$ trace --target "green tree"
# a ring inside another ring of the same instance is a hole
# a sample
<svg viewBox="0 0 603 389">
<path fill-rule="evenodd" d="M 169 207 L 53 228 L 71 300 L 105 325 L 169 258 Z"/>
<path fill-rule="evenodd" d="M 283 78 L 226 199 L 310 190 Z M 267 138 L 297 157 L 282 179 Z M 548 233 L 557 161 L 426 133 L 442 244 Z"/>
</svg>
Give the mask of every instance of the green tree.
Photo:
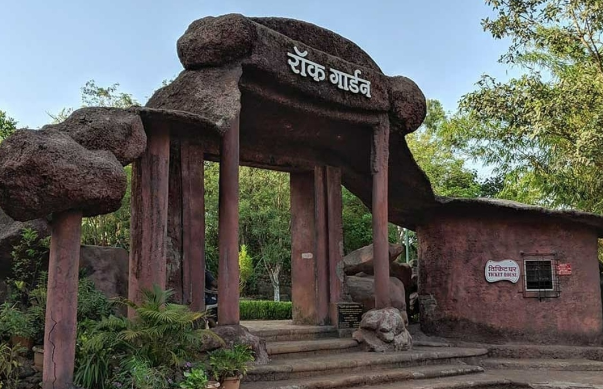
<svg viewBox="0 0 603 389">
<path fill-rule="evenodd" d="M 448 125 L 449 121 L 440 102 L 436 100 L 428 100 L 426 119 L 420 128 L 406 137 L 407 142 L 414 157 L 418 164 L 427 175 L 436 194 L 441 196 L 460 197 L 477 197 L 481 195 L 481 186 L 478 180 L 476 171 L 469 169 L 465 166 L 465 160 L 455 155 L 453 148 L 446 144 L 440 136 L 441 127 Z"/>
<path fill-rule="evenodd" d="M 603 165 L 603 115 L 603 44 L 601 40 L 603 32 L 603 0 L 487 0 L 486 4 L 492 7 L 496 14 L 495 18 L 483 20 L 483 27 L 497 39 L 507 39 L 511 42 L 509 50 L 499 61 L 520 70 L 524 74 L 503 83 L 485 74 L 479 82 L 477 90 L 463 97 L 459 112 L 448 126 L 444 126 L 442 135 L 450 145 L 495 168 L 493 172 L 504 180 L 504 187 L 498 196 L 525 202 L 561 208 L 572 207 L 599 213 L 603 211 L 603 202 L 599 199 L 603 188 L 600 172 Z"/>
<path fill-rule="evenodd" d="M 4 111 L 0 110 L 0 141 L 4 139 L 13 133 L 16 129 L 17 122 L 12 118 L 7 115 Z"/>
</svg>

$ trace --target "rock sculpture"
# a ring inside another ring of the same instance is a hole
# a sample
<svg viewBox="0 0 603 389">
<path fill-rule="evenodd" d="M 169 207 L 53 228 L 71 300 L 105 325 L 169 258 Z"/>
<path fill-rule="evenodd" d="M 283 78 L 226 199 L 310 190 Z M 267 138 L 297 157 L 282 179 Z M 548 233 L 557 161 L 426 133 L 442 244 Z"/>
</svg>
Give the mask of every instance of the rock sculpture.
<svg viewBox="0 0 603 389">
<path fill-rule="evenodd" d="M 354 332 L 353 338 L 363 345 L 367 350 L 376 352 L 397 351 L 402 351 L 412 349 L 412 338 L 406 327 L 399 310 L 395 308 L 384 308 L 386 309 L 372 310 L 364 314 L 358 330 Z"/>
</svg>

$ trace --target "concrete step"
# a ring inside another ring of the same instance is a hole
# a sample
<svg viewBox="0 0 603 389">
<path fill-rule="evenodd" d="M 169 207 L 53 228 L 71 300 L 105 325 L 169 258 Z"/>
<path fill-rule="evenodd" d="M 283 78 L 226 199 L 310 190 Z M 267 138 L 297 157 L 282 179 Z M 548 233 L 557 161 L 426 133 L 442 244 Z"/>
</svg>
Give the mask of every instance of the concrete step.
<svg viewBox="0 0 603 389">
<path fill-rule="evenodd" d="M 603 347 L 585 347 L 573 346 L 551 345 L 530 345 L 514 344 L 498 345 L 486 344 L 464 343 L 455 343 L 460 347 L 470 347 L 487 348 L 489 351 L 489 356 L 495 358 L 538 359 L 583 359 L 603 361 Z"/>
<path fill-rule="evenodd" d="M 267 349 L 271 359 L 275 360 L 277 359 L 300 358 L 328 354 L 334 354 L 353 351 L 360 351 L 360 345 L 353 339 L 326 338 L 325 339 L 276 342 L 271 342 L 267 343 Z"/>
<path fill-rule="evenodd" d="M 490 369 L 528 370 L 570 371 L 603 371 L 603 362 L 583 359 L 506 359 L 490 358 L 482 360 L 481 366 Z"/>
<path fill-rule="evenodd" d="M 488 370 L 483 373 L 479 374 L 432 378 L 385 384 L 372 384 L 361 389 L 464 389 L 468 388 L 475 389 L 518 389 L 522 388 L 539 389 L 603 389 L 603 375 L 598 372 L 539 371 L 511 370 Z"/>
<path fill-rule="evenodd" d="M 477 365 L 478 359 L 487 355 L 487 349 L 473 349 L 449 347 L 440 349 L 428 348 L 416 348 L 410 351 L 389 353 L 352 352 L 333 355 L 318 356 L 307 358 L 276 360 L 266 365 L 252 367 L 245 378 L 249 381 L 267 381 L 288 380 L 307 377 L 324 376 L 334 374 L 363 371 L 365 373 L 372 370 L 380 370 L 401 367 L 410 367 L 422 365 L 435 365 L 463 363 Z"/>
<path fill-rule="evenodd" d="M 248 328 L 251 333 L 262 338 L 268 342 L 279 342 L 317 339 L 328 338 L 338 338 L 338 331 L 332 326 L 321 326 L 299 325 L 295 325 L 290 321 L 247 321 L 240 324 Z"/>
<path fill-rule="evenodd" d="M 323 375 L 316 377 L 283 381 L 242 383 L 241 389 L 317 389 L 348 388 L 367 385 L 385 384 L 386 383 L 447 377 L 480 373 L 484 371 L 482 367 L 467 365 L 437 365 L 435 366 L 427 366 L 404 368 L 380 370 L 365 372 L 357 372 L 345 374 L 327 375 Z"/>
</svg>

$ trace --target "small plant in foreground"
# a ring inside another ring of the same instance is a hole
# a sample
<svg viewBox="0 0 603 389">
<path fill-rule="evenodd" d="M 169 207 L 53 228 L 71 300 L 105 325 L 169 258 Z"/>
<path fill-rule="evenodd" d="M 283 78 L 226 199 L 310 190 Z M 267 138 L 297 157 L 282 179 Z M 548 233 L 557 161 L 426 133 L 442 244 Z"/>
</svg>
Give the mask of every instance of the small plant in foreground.
<svg viewBox="0 0 603 389">
<path fill-rule="evenodd" d="M 185 378 L 180 384 L 180 388 L 187 389 L 205 389 L 209 381 L 207 375 L 203 369 L 199 368 L 194 368 L 189 371 L 183 373 Z"/>
<path fill-rule="evenodd" d="M 248 363 L 254 360 L 253 352 L 249 346 L 241 344 L 236 344 L 230 349 L 219 349 L 210 353 L 209 362 L 212 373 L 218 381 L 222 382 L 227 378 L 239 377 L 246 375 L 248 368 Z"/>
<path fill-rule="evenodd" d="M 12 347 L 5 343 L 0 343 L 0 389 L 10 389 L 17 388 L 19 380 L 19 372 L 21 365 L 18 360 L 19 355 L 25 350 L 18 345 Z"/>
</svg>

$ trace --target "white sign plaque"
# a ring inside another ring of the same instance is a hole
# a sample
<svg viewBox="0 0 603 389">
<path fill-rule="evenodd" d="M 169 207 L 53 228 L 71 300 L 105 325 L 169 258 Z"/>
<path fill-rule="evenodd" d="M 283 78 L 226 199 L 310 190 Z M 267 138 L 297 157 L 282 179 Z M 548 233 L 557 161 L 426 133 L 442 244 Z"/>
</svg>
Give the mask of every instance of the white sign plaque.
<svg viewBox="0 0 603 389">
<path fill-rule="evenodd" d="M 311 259 L 313 258 L 313 254 L 311 253 L 302 253 L 302 256 L 301 254 L 302 259 Z"/>
<path fill-rule="evenodd" d="M 513 283 L 517 283 L 520 277 L 520 268 L 518 264 L 512 260 L 494 261 L 489 260 L 486 264 L 485 269 L 485 276 L 487 281 L 491 283 L 501 281 L 509 281 Z"/>
<path fill-rule="evenodd" d="M 331 68 L 329 68 L 329 81 L 340 89 L 346 91 L 356 94 L 360 93 L 368 98 L 371 98 L 370 90 L 371 82 L 367 80 L 360 78 L 361 70 L 355 70 L 353 75 Z M 296 46 L 293 47 L 295 54 L 288 52 L 287 56 L 291 58 L 287 62 L 293 72 L 303 77 L 309 77 L 318 82 L 326 80 L 325 66 L 321 65 L 306 58 L 308 52 L 299 50 Z"/>
</svg>

